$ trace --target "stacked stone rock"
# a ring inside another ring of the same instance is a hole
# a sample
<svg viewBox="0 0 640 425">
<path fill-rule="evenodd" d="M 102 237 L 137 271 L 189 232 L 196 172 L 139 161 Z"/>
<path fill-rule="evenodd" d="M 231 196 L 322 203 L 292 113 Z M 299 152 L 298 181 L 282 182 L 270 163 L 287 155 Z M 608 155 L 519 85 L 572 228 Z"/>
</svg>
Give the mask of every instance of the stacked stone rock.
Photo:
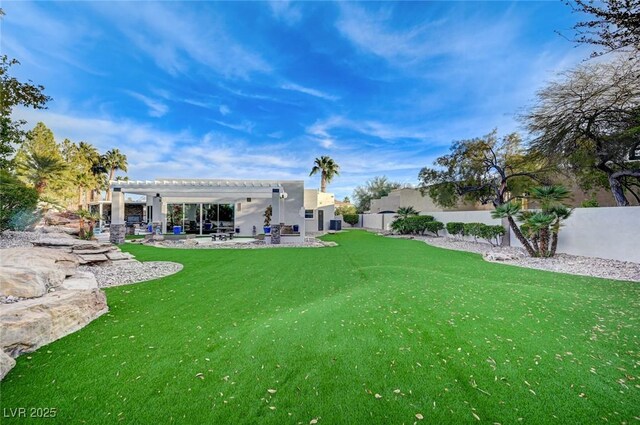
<svg viewBox="0 0 640 425">
<path fill-rule="evenodd" d="M 37 246 L 31 248 L 21 247 L 0 250 L 0 379 L 4 377 L 15 364 L 14 358 L 25 352 L 32 352 L 40 347 L 78 330 L 96 318 L 108 311 L 105 294 L 99 288 L 93 273 L 78 270 L 79 264 L 119 264 L 135 262 L 132 256 L 109 244 L 78 240 L 66 235 L 45 235 L 32 243 Z"/>
<path fill-rule="evenodd" d="M 81 265 L 90 264 L 107 264 L 113 262 L 129 262 L 134 261 L 134 257 L 130 254 L 121 252 L 118 247 L 109 243 L 101 243 L 94 241 L 85 241 L 72 238 L 56 237 L 44 237 L 32 242 L 34 246 L 58 249 L 64 252 L 76 255 Z"/>
</svg>

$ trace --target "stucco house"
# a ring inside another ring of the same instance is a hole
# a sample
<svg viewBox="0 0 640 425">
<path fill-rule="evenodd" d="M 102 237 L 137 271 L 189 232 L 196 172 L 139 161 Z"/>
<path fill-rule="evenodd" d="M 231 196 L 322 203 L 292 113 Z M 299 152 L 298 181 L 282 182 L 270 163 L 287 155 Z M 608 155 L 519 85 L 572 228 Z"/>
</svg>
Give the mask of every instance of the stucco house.
<svg viewBox="0 0 640 425">
<path fill-rule="evenodd" d="M 304 201 L 306 230 L 310 233 L 326 231 L 330 229 L 330 221 L 335 219 L 335 194 L 322 192 L 316 189 L 304 189 Z"/>
<path fill-rule="evenodd" d="M 182 233 L 202 235 L 220 232 L 232 232 L 240 236 L 254 236 L 263 232 L 265 210 L 270 206 L 272 210 L 271 229 L 273 240 L 282 238 L 283 242 L 304 242 L 306 220 L 305 217 L 304 182 L 300 181 L 195 179 L 158 179 L 151 181 L 111 181 L 112 200 L 110 206 L 111 215 L 110 232 L 112 241 L 119 243 L 123 242 L 127 224 L 132 225 L 132 216 L 134 222 L 151 223 L 156 231 L 170 234 L 175 226 L 179 226 Z M 133 204 L 124 202 L 127 195 L 142 195 L 144 208 L 139 214 L 131 214 Z M 101 202 L 97 206 L 104 215 L 105 204 Z"/>
</svg>

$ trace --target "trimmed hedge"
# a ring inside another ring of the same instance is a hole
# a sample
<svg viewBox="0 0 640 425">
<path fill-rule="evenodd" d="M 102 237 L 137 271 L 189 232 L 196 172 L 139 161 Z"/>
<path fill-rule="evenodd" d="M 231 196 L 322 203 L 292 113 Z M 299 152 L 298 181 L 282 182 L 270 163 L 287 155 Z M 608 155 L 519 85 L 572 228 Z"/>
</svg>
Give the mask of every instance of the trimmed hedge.
<svg viewBox="0 0 640 425">
<path fill-rule="evenodd" d="M 398 218 L 391 223 L 391 228 L 395 231 L 401 234 L 417 234 L 424 235 L 426 231 L 433 233 L 437 236 L 438 235 L 438 231 L 444 229 L 444 224 L 434 220 L 434 216 L 410 216 L 405 218 Z"/>
<path fill-rule="evenodd" d="M 494 240 L 498 245 L 500 236 L 505 235 L 505 228 L 501 225 L 489 225 L 482 223 L 465 223 L 451 222 L 447 224 L 447 231 L 453 235 L 457 235 L 472 236 L 476 242 L 478 237 L 486 240 L 494 246 Z"/>
<path fill-rule="evenodd" d="M 460 222 L 450 222 L 446 224 L 447 233 L 448 232 L 452 236 L 463 235 L 464 231 L 464 223 Z"/>
</svg>

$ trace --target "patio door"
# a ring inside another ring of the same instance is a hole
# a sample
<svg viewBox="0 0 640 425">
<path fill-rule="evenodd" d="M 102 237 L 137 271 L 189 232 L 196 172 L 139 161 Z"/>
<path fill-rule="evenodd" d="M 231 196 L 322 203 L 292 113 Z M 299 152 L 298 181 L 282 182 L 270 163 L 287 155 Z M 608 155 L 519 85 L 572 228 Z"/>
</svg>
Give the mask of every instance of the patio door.
<svg viewBox="0 0 640 425">
<path fill-rule="evenodd" d="M 324 229 L 324 211 L 319 209 L 316 211 L 318 212 L 317 217 L 318 215 L 318 231 L 323 231 Z"/>
</svg>

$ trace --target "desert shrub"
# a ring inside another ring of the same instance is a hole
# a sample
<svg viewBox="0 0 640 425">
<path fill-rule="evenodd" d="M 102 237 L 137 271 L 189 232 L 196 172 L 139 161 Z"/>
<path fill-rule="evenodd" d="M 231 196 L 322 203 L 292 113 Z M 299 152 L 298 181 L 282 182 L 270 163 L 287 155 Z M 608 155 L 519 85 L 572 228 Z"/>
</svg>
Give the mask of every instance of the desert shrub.
<svg viewBox="0 0 640 425">
<path fill-rule="evenodd" d="M 398 218 L 391 223 L 391 229 L 401 234 L 410 234 L 423 235 L 427 231 L 438 235 L 438 231 L 443 229 L 445 227 L 442 223 L 435 221 L 433 216 L 411 216 L 404 218 Z"/>
<path fill-rule="evenodd" d="M 443 230 L 445 226 L 442 222 L 436 221 L 432 221 L 426 222 L 426 230 L 432 233 L 433 233 L 437 236 L 439 236 L 438 231 Z"/>
<path fill-rule="evenodd" d="M 411 232 L 409 223 L 408 222 L 407 218 L 397 218 L 392 222 L 391 222 L 390 226 L 393 231 L 398 233 L 401 234 L 407 234 Z"/>
<path fill-rule="evenodd" d="M 359 215 L 357 214 L 344 214 L 342 217 L 344 222 L 345 222 L 351 225 L 352 226 L 356 225 L 359 221 Z"/>
<path fill-rule="evenodd" d="M 433 221 L 433 216 L 412 216 L 406 218 L 408 229 L 410 233 L 415 234 L 423 234 L 427 229 L 428 223 Z"/>
<path fill-rule="evenodd" d="M 481 237 L 481 229 L 482 223 L 464 223 L 463 227 L 465 236 L 473 236 L 475 241 L 479 237 Z"/>
<path fill-rule="evenodd" d="M 36 190 L 25 185 L 5 170 L 0 170 L 0 232 L 7 229 L 16 230 L 24 230 L 32 225 L 38 218 L 34 213 L 38 202 L 38 195 Z"/>
<path fill-rule="evenodd" d="M 462 235 L 464 234 L 464 223 L 460 222 L 450 222 L 446 224 L 446 228 L 448 233 L 453 236 Z"/>
<path fill-rule="evenodd" d="M 492 245 L 498 245 L 499 243 L 499 239 L 505 232 L 505 228 L 501 225 L 490 225 L 482 224 L 479 228 L 480 237 L 486 240 Z"/>
<path fill-rule="evenodd" d="M 592 208 L 599 207 L 599 203 L 596 198 L 592 198 L 587 200 L 582 201 L 581 206 L 583 208 Z"/>
</svg>

